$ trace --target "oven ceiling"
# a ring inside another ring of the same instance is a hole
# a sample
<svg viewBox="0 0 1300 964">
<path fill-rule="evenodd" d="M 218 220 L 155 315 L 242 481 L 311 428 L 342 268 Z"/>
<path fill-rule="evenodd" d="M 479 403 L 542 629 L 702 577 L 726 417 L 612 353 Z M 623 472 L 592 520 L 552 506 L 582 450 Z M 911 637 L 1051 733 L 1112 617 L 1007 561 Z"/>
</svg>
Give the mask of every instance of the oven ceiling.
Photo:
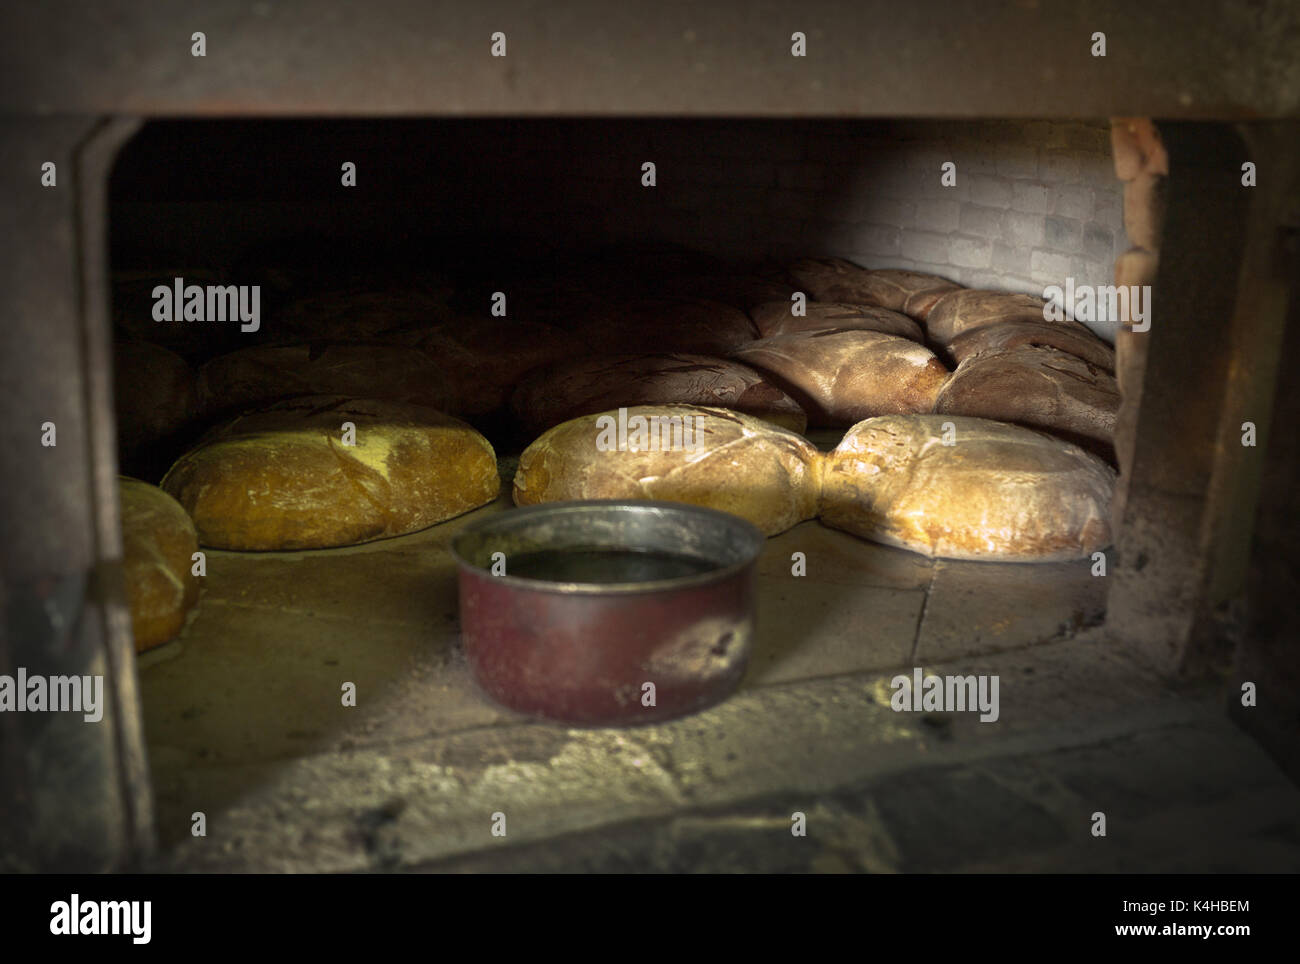
<svg viewBox="0 0 1300 964">
<path fill-rule="evenodd" d="M 1130 0 L 1022 0 L 982 3 L 911 0 L 704 2 L 689 0 L 572 0 L 542 3 L 504 0 L 368 0 L 211 0 L 202 4 L 45 0 L 4 5 L 0 21 L 0 112 L 175 115 L 254 114 L 607 114 L 1081 117 L 1145 115 L 1174 119 L 1244 120 L 1300 117 L 1300 5 L 1288 0 L 1224 0 L 1135 4 Z M 506 32 L 508 57 L 488 56 L 494 31 Z M 791 57 L 790 34 L 807 34 L 808 57 Z M 207 57 L 191 57 L 191 33 L 206 34 Z M 1106 33 L 1107 57 L 1089 54 L 1094 31 Z"/>
</svg>

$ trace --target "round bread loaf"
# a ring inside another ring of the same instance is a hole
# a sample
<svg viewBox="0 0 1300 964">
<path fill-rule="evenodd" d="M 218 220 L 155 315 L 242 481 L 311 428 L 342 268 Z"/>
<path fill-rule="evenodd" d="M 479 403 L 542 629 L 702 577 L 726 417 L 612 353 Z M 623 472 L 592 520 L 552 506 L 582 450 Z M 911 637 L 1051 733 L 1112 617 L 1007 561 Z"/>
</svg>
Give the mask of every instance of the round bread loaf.
<svg viewBox="0 0 1300 964">
<path fill-rule="evenodd" d="M 124 576 L 136 651 L 140 652 L 168 641 L 180 631 L 187 613 L 198 600 L 199 580 L 192 575 L 193 555 L 198 549 L 198 540 L 194 524 L 181 505 L 161 489 L 134 479 L 119 476 L 119 503 L 122 523 Z"/>
<path fill-rule="evenodd" d="M 806 428 L 807 418 L 799 404 L 753 369 L 734 361 L 703 355 L 668 353 L 588 356 L 537 369 L 526 377 L 513 394 L 511 405 L 516 420 L 534 434 L 580 415 L 639 405 L 687 404 L 718 407 L 748 414 L 799 433 Z"/>
<path fill-rule="evenodd" d="M 583 323 L 576 329 L 591 350 L 602 354 L 651 352 L 667 350 L 712 355 L 726 355 L 732 350 L 755 339 L 758 333 L 748 315 L 736 308 L 716 301 L 679 298 L 654 298 L 615 305 L 611 317 L 603 312 Z"/>
<path fill-rule="evenodd" d="M 464 422 L 428 408 L 401 402 L 328 396 L 305 396 L 276 404 L 213 429 L 171 468 L 161 484 L 193 516 L 202 545 L 235 550 L 292 550 L 351 545 L 416 531 L 492 501 L 500 488 L 494 452 L 488 441 Z M 354 446 L 346 443 L 344 422 L 354 425 Z"/>
<path fill-rule="evenodd" d="M 803 259 L 791 266 L 790 273 L 797 283 L 817 301 L 873 305 L 900 312 L 923 320 L 941 297 L 962 287 L 953 282 L 931 274 L 895 269 L 869 270 L 838 258 Z"/>
<path fill-rule="evenodd" d="M 178 355 L 160 346 L 140 341 L 119 341 L 114 344 L 114 397 L 120 450 L 127 459 L 142 449 L 174 437 L 196 414 L 195 375 L 189 364 Z"/>
<path fill-rule="evenodd" d="M 420 348 L 448 373 L 455 402 L 448 407 L 451 411 L 468 416 L 485 415 L 505 407 L 513 390 L 525 374 L 533 369 L 583 352 L 584 346 L 576 336 L 560 328 L 539 323 L 503 318 L 462 317 L 451 323 L 440 325 L 426 333 L 419 343 Z"/>
<path fill-rule="evenodd" d="M 157 286 L 173 290 L 176 279 L 181 278 L 185 287 L 220 285 L 230 283 L 219 274 L 209 269 L 177 267 L 170 269 L 113 272 L 111 278 L 113 323 L 123 341 L 139 341 L 152 343 L 173 351 L 193 365 L 208 357 L 245 345 L 253 334 L 241 332 L 239 322 L 187 322 L 183 320 L 155 321 L 154 312 L 159 302 L 154 293 Z M 178 314 L 183 311 L 183 305 L 173 307 Z"/>
<path fill-rule="evenodd" d="M 514 499 L 517 505 L 580 499 L 660 499 L 710 507 L 743 517 L 771 536 L 815 515 L 821 454 L 803 437 L 747 415 L 722 409 L 684 405 L 642 406 L 572 419 L 547 431 L 523 451 L 514 481 Z"/>
<path fill-rule="evenodd" d="M 931 557 L 1026 562 L 1083 559 L 1111 542 L 1109 519 L 1115 473 L 1099 459 L 1070 444 L 1023 428 L 982 419 L 933 415 L 875 417 L 853 426 L 835 450 L 825 456 L 819 517 L 826 524 L 880 543 L 905 548 Z M 944 425 L 951 423 L 951 445 L 945 444 Z"/>
<path fill-rule="evenodd" d="M 198 397 L 201 410 L 208 415 L 239 411 L 295 396 L 322 394 L 401 400 L 442 410 L 455 410 L 457 396 L 445 371 L 419 349 L 393 344 L 337 344 L 314 342 L 291 345 L 250 347 L 212 359 L 200 368 L 198 376 Z"/>
<path fill-rule="evenodd" d="M 969 330 L 958 335 L 943 349 L 942 353 L 954 367 L 978 354 L 1008 350 L 1025 346 L 1049 347 L 1064 351 L 1108 372 L 1114 372 L 1115 353 L 1112 348 L 1090 331 L 1080 331 L 1077 327 L 1042 321 L 1013 321 L 997 323 Z"/>
<path fill-rule="evenodd" d="M 926 320 L 926 333 L 931 342 L 938 345 L 946 345 L 963 333 L 989 325 L 1012 322 L 1029 322 L 1044 323 L 1044 300 L 1034 295 L 978 290 L 961 290 L 944 295 L 934 306 Z M 1085 334 L 1091 334 L 1090 330 L 1078 322 L 1052 322 Z"/>
<path fill-rule="evenodd" d="M 763 338 L 829 329 L 875 331 L 902 337 L 920 343 L 924 338 L 921 328 L 915 321 L 900 312 L 874 306 L 808 301 L 805 315 L 797 316 L 792 313 L 793 303 L 788 300 L 763 303 L 753 309 L 750 314 Z"/>
<path fill-rule="evenodd" d="M 1073 355 L 1048 347 L 1025 346 L 998 352 L 988 352 L 967 358 L 941 390 L 933 408 L 934 413 L 981 417 L 1047 431 L 1110 458 L 1119 403 L 1118 388 L 1112 375 Z"/>
<path fill-rule="evenodd" d="M 762 372 L 799 402 L 809 416 L 809 424 L 816 426 L 850 425 L 865 418 L 882 414 L 930 411 L 939 392 L 949 376 L 947 369 L 927 348 L 907 339 L 872 331 L 829 329 L 819 331 L 777 336 L 756 341 L 734 352 L 732 356 Z"/>
</svg>

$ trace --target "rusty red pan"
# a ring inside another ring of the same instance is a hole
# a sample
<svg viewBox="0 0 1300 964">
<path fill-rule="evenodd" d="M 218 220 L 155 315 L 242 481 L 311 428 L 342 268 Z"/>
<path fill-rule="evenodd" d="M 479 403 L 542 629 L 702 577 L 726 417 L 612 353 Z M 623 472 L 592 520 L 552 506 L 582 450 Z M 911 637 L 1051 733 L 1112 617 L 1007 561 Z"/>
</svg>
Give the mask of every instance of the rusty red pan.
<svg viewBox="0 0 1300 964">
<path fill-rule="evenodd" d="M 757 559 L 766 541 L 762 532 L 740 518 L 714 510 L 670 502 L 593 500 L 539 505 L 490 516 L 465 528 L 451 543 L 459 567 L 460 630 L 474 679 L 493 699 L 514 710 L 563 722 L 591 725 L 628 725 L 654 722 L 691 713 L 724 699 L 738 684 L 746 668 L 754 631 Z"/>
</svg>

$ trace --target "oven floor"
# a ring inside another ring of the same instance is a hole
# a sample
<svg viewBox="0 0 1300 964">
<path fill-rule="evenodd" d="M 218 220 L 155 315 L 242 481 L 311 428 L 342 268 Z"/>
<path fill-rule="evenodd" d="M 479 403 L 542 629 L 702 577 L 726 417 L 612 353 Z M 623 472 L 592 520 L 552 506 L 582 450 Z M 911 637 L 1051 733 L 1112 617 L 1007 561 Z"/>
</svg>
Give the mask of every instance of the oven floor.
<svg viewBox="0 0 1300 964">
<path fill-rule="evenodd" d="M 498 503 L 421 533 L 345 550 L 256 554 L 209 551 L 205 595 L 178 640 L 141 657 L 141 686 L 157 809 L 159 869 L 204 871 L 569 870 L 968 871 L 1300 871 L 1300 791 L 1224 716 L 1222 690 L 1173 691 L 1115 651 L 1099 628 L 1106 584 L 1085 563 L 1035 566 L 939 562 L 865 542 L 810 521 L 770 540 L 761 562 L 759 628 L 749 674 L 738 693 L 716 708 L 669 724 L 633 729 L 576 729 L 528 720 L 492 704 L 472 684 L 457 638 L 455 573 L 446 545 L 466 522 L 509 506 L 508 485 Z M 892 712 L 889 679 L 916 666 L 942 674 L 999 674 L 1001 718 Z M 791 576 L 793 552 L 806 554 L 807 576 Z M 343 683 L 356 683 L 357 707 L 342 706 Z M 1107 836 L 1093 836 L 1095 812 L 1106 813 Z M 806 837 L 790 833 L 795 812 L 805 814 Z M 192 835 L 194 813 L 205 814 L 206 836 Z"/>
</svg>

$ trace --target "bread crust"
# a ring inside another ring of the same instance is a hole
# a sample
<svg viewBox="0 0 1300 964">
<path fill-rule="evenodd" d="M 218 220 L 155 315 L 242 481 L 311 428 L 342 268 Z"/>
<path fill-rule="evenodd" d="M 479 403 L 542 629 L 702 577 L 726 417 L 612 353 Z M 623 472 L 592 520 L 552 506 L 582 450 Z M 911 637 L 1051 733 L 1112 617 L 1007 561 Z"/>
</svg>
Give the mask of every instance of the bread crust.
<svg viewBox="0 0 1300 964">
<path fill-rule="evenodd" d="M 235 550 L 292 550 L 352 545 L 416 531 L 493 501 L 500 488 L 494 451 L 488 440 L 464 422 L 430 408 L 395 401 L 311 395 L 282 402 L 218 426 L 175 463 L 161 484 L 193 517 L 202 545 Z M 355 446 L 343 445 L 342 423 L 355 424 Z"/>
<path fill-rule="evenodd" d="M 1027 345 L 1000 351 L 989 351 L 967 358 L 940 391 L 933 410 L 937 413 L 981 417 L 1041 430 L 1081 445 L 1109 459 L 1113 453 L 1114 432 L 1120 397 L 1113 375 L 1071 354 L 1051 347 Z"/>
<path fill-rule="evenodd" d="M 598 450 L 601 416 L 618 417 L 617 411 L 581 416 L 554 427 L 530 444 L 521 456 L 513 487 L 514 502 L 519 506 L 574 499 L 657 499 L 687 503 L 727 511 L 749 521 L 771 536 L 816 515 L 822 457 L 810 441 L 751 416 L 719 408 L 686 405 L 630 406 L 625 417 L 699 418 L 696 450 Z"/>
<path fill-rule="evenodd" d="M 1087 557 L 1110 544 L 1110 506 L 1116 474 L 1098 458 L 1073 445 L 1024 428 L 976 418 L 933 415 L 903 415 L 868 419 L 854 426 L 824 460 L 820 518 L 826 524 L 874 541 L 941 558 L 1029 562 L 1060 561 Z M 944 423 L 952 423 L 954 445 L 944 445 Z"/>
<path fill-rule="evenodd" d="M 199 581 L 192 573 L 192 554 L 198 550 L 198 539 L 193 522 L 180 504 L 159 488 L 131 478 L 119 477 L 119 498 L 123 538 L 123 570 L 136 651 L 140 652 L 167 642 L 180 632 L 187 613 L 199 599 Z"/>
<path fill-rule="evenodd" d="M 692 404 L 737 410 L 799 433 L 806 429 L 807 417 L 798 403 L 759 372 L 739 362 L 712 356 L 684 353 L 599 355 L 574 359 L 535 370 L 516 388 L 510 404 L 516 420 L 534 434 L 578 416 L 638 405 Z"/>
<path fill-rule="evenodd" d="M 929 349 L 908 339 L 873 331 L 834 329 L 776 336 L 751 343 L 731 356 L 759 370 L 798 401 L 808 413 L 810 426 L 847 426 L 874 415 L 930 411 L 950 373 Z"/>
</svg>

